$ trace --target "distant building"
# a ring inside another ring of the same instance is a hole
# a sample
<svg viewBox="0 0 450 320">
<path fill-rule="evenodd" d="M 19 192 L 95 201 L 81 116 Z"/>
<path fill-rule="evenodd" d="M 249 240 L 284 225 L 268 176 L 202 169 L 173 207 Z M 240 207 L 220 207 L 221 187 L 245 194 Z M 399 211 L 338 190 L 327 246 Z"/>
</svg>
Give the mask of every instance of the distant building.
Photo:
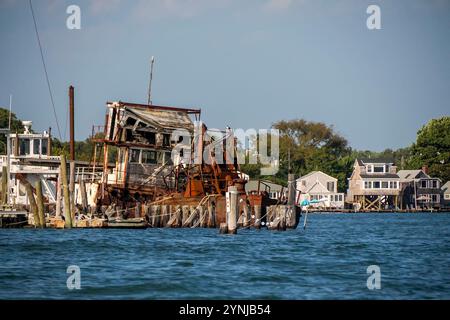
<svg viewBox="0 0 450 320">
<path fill-rule="evenodd" d="M 433 178 L 428 175 L 428 167 L 424 167 L 420 170 L 400 170 L 398 174 L 400 178 L 401 190 L 401 205 L 402 209 L 420 209 L 439 208 L 441 204 L 441 180 L 437 178 Z"/>
<path fill-rule="evenodd" d="M 323 208 L 338 208 L 340 209 L 344 207 L 344 193 L 337 193 L 337 179 L 320 171 L 313 171 L 304 176 L 300 177 L 296 182 L 298 192 L 300 193 L 297 197 L 300 203 L 304 200 L 318 200 L 325 199 L 325 202 L 311 204 L 312 207 Z"/>
<path fill-rule="evenodd" d="M 279 199 L 285 199 L 287 196 L 287 191 L 288 191 L 287 187 L 267 181 L 263 180 L 251 180 L 246 183 L 245 188 L 247 194 L 251 194 L 253 192 L 267 192 L 270 198 L 278 200 Z"/>
<path fill-rule="evenodd" d="M 354 168 L 351 176 L 349 179 L 349 185 L 347 193 L 347 202 L 352 203 L 356 209 L 364 210 L 397 209 L 399 205 L 400 185 L 400 179 L 396 172 L 396 167 L 392 161 L 385 159 L 355 159 Z"/>
<path fill-rule="evenodd" d="M 448 181 L 441 187 L 442 195 L 442 205 L 447 208 L 450 208 L 450 181 Z"/>
</svg>

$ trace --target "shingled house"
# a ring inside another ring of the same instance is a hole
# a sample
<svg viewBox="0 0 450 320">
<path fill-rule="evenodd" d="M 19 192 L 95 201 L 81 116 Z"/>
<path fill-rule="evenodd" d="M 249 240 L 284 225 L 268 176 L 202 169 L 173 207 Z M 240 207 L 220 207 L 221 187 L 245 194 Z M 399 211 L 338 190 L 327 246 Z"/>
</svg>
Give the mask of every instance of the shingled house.
<svg viewBox="0 0 450 320">
<path fill-rule="evenodd" d="M 440 208 L 441 204 L 441 180 L 438 178 L 433 178 L 429 176 L 427 167 L 424 167 L 420 170 L 400 170 L 398 174 L 400 178 L 401 188 L 401 207 L 404 209 L 423 209 Z"/>
<path fill-rule="evenodd" d="M 312 204 L 311 206 L 318 208 L 323 207 L 343 209 L 344 207 L 344 193 L 337 193 L 337 179 L 320 171 L 313 171 L 297 179 L 297 189 L 299 193 L 299 204 L 304 200 L 325 200 L 327 201 Z"/>
<path fill-rule="evenodd" d="M 355 159 L 354 168 L 351 176 L 349 179 L 349 186 L 347 192 L 347 202 L 351 203 L 356 209 L 365 210 L 398 209 L 399 205 L 400 185 L 400 179 L 396 171 L 396 167 L 392 161 L 387 159 Z"/>
</svg>

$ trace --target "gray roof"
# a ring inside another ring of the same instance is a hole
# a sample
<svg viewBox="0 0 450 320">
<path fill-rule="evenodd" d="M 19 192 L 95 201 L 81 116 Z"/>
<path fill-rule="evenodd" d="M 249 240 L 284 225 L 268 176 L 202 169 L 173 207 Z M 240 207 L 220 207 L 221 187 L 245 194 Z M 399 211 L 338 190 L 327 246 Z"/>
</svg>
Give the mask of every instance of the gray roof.
<svg viewBox="0 0 450 320">
<path fill-rule="evenodd" d="M 400 177 L 396 174 L 388 173 L 384 174 L 360 174 L 361 178 L 369 179 L 370 178 L 384 178 L 397 179 Z"/>
<path fill-rule="evenodd" d="M 449 194 L 450 192 L 450 181 L 448 181 L 441 187 L 442 191 L 446 194 Z"/>
<path fill-rule="evenodd" d="M 425 177 L 429 178 L 429 176 L 425 174 L 422 170 L 399 170 L 397 173 L 401 180 L 404 181 L 412 181 L 412 180 L 417 178 L 421 175 Z"/>
<path fill-rule="evenodd" d="M 368 163 L 379 164 L 392 164 L 394 163 L 393 159 L 383 158 L 362 158 L 357 160 L 359 165 L 362 166 L 363 166 Z"/>
<path fill-rule="evenodd" d="M 260 183 L 260 191 L 265 191 L 267 186 L 267 191 L 269 191 L 268 189 L 270 186 L 270 191 L 273 192 L 281 192 L 281 191 L 283 187 L 284 186 L 270 182 L 269 181 L 261 180 Z M 246 192 L 255 191 L 259 190 L 258 189 L 258 180 L 251 180 L 246 183 L 245 188 Z"/>
</svg>

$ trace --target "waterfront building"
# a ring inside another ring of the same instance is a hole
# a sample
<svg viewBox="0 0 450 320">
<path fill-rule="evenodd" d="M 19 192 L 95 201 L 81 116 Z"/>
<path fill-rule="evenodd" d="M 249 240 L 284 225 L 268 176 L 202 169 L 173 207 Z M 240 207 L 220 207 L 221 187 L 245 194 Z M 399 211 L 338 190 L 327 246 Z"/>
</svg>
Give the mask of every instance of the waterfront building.
<svg viewBox="0 0 450 320">
<path fill-rule="evenodd" d="M 297 197 L 299 204 L 304 200 L 312 201 L 313 200 L 325 200 L 321 202 L 311 204 L 311 207 L 318 208 L 333 208 L 340 209 L 344 208 L 344 193 L 339 193 L 337 190 L 337 179 L 321 171 L 313 171 L 296 180 L 297 190 Z"/>
<path fill-rule="evenodd" d="M 441 180 L 438 178 L 433 178 L 428 175 L 428 169 L 425 165 L 421 170 L 400 170 L 398 174 L 400 178 L 401 190 L 401 209 L 431 209 L 433 208 L 438 209 L 441 205 Z"/>
<path fill-rule="evenodd" d="M 353 204 L 354 208 L 360 210 L 391 210 L 399 208 L 400 182 L 400 178 L 397 174 L 396 167 L 392 161 L 387 159 L 372 159 L 356 159 L 354 165 L 353 171 L 349 179 L 349 185 L 346 198 L 347 202 Z"/>
</svg>

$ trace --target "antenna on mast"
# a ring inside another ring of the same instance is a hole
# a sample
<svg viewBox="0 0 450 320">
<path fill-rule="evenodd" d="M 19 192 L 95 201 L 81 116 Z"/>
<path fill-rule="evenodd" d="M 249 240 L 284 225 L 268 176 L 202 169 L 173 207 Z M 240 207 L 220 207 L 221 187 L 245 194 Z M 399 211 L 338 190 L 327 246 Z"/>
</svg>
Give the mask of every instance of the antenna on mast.
<svg viewBox="0 0 450 320">
<path fill-rule="evenodd" d="M 12 106 L 12 94 L 10 94 L 9 109 L 9 116 L 8 125 L 8 129 L 11 130 L 11 122 Z"/>
<path fill-rule="evenodd" d="M 150 78 L 148 92 L 148 105 L 150 105 L 152 104 L 151 95 L 152 84 L 153 72 L 154 60 L 155 62 L 154 56 L 152 56 L 151 59 L 151 63 Z"/>
</svg>

